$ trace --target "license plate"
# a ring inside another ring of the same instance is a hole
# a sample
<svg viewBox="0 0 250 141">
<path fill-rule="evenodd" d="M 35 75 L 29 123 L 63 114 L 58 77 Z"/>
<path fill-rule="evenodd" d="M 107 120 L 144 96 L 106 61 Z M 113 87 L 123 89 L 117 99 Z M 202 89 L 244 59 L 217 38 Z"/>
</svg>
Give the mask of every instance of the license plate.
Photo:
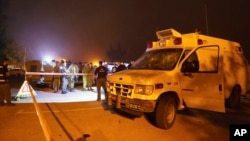
<svg viewBox="0 0 250 141">
<path fill-rule="evenodd" d="M 140 110 L 140 105 L 133 104 L 129 104 L 129 107 L 132 109 Z"/>
</svg>

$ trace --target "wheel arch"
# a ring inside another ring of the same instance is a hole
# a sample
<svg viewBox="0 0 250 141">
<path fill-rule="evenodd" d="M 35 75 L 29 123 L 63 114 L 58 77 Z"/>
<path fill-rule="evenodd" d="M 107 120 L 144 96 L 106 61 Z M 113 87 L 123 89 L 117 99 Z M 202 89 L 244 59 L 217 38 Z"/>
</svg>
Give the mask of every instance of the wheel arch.
<svg viewBox="0 0 250 141">
<path fill-rule="evenodd" d="M 225 100 L 225 106 L 230 108 L 234 108 L 239 107 L 240 103 L 240 100 L 242 89 L 240 85 L 241 84 L 235 84 L 232 88 L 230 94 L 230 96 L 226 99 Z"/>
<path fill-rule="evenodd" d="M 162 98 L 163 100 L 163 97 L 165 97 L 169 96 L 174 98 L 176 103 L 177 109 L 179 106 L 181 101 L 177 93 L 178 92 L 172 91 L 167 91 L 169 92 L 165 92 L 160 95 L 157 100 L 157 106 L 159 102 Z"/>
</svg>

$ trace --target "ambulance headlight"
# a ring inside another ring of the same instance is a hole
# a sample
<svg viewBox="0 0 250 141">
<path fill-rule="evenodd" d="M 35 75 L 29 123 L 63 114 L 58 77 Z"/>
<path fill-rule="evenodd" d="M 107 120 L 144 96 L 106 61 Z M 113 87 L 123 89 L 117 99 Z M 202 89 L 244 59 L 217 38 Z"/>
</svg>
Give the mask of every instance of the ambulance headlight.
<svg viewBox="0 0 250 141">
<path fill-rule="evenodd" d="M 135 90 L 135 94 L 136 94 L 151 95 L 153 92 L 153 85 L 136 85 Z"/>
</svg>

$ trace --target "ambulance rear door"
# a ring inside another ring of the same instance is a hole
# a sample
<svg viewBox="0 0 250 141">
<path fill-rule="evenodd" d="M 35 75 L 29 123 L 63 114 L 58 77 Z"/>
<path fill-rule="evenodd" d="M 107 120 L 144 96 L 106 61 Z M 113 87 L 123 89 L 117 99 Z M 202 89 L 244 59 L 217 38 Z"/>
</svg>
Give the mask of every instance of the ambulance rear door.
<svg viewBox="0 0 250 141">
<path fill-rule="evenodd" d="M 180 65 L 180 84 L 182 96 L 185 103 L 187 107 L 208 110 L 221 112 L 225 112 L 224 98 L 223 81 L 223 74 L 222 70 L 223 56 L 222 58 L 223 53 L 217 45 L 207 46 L 199 47 L 192 51 L 188 56 L 184 58 L 183 62 Z"/>
</svg>

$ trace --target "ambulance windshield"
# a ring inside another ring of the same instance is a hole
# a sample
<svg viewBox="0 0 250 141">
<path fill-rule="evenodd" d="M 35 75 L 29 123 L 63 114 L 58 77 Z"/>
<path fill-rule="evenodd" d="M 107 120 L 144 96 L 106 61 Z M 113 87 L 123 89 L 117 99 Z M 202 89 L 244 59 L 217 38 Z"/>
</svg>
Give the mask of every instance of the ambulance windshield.
<svg viewBox="0 0 250 141">
<path fill-rule="evenodd" d="M 171 48 L 173 49 L 163 49 L 151 51 L 145 53 L 132 65 L 131 69 L 140 69 L 157 70 L 170 70 L 174 69 L 175 66 L 180 57 L 183 50 L 184 49 L 176 49 Z"/>
</svg>

